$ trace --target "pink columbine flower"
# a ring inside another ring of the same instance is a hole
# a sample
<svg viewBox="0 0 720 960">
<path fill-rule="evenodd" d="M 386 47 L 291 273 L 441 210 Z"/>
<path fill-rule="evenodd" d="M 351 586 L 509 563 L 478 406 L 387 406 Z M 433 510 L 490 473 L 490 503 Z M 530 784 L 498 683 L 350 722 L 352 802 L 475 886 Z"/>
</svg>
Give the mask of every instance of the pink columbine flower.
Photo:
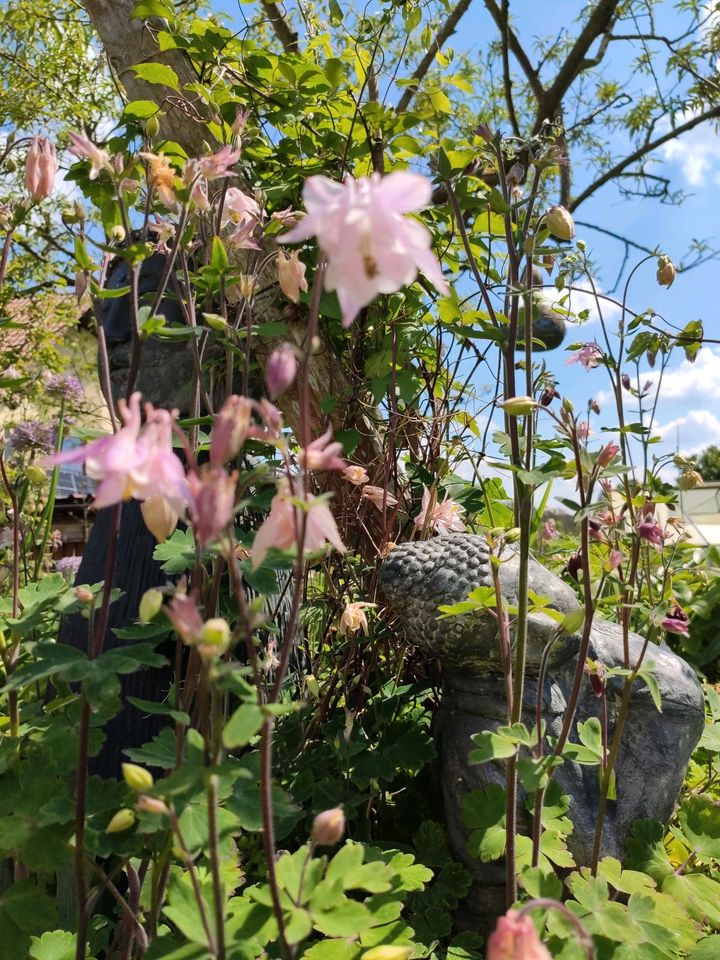
<svg viewBox="0 0 720 960">
<path fill-rule="evenodd" d="M 296 250 L 289 254 L 283 250 L 279 250 L 277 259 L 278 279 L 282 291 L 289 300 L 295 304 L 299 303 L 300 291 L 308 291 L 308 286 L 305 275 L 306 267 L 299 259 L 299 254 Z"/>
<path fill-rule="evenodd" d="M 551 956 L 547 949 L 540 940 L 531 918 L 514 910 L 510 910 L 503 916 L 499 917 L 495 929 L 487 940 L 487 960 L 551 960 Z"/>
<path fill-rule="evenodd" d="M 179 515 L 183 515 L 188 502 L 189 490 L 183 466 L 172 447 L 172 427 L 174 414 L 162 409 L 156 409 L 150 404 L 146 404 L 146 423 L 142 431 L 139 442 L 144 454 L 142 465 L 134 469 L 132 481 L 132 496 L 140 500 L 145 500 L 155 497 L 164 497 L 175 512 Z"/>
<path fill-rule="evenodd" d="M 603 468 L 609 465 L 613 460 L 619 451 L 619 445 L 611 442 L 602 447 L 597 456 L 597 463 L 599 467 Z"/>
<path fill-rule="evenodd" d="M 164 610 L 173 627 L 187 645 L 194 645 L 201 637 L 204 624 L 196 603 L 194 596 L 178 590 L 170 603 Z"/>
<path fill-rule="evenodd" d="M 442 295 L 448 290 L 440 265 L 431 249 L 432 238 L 426 227 L 405 215 L 419 210 L 431 202 L 431 186 L 427 178 L 408 172 L 395 172 L 381 178 L 378 174 L 357 179 L 348 176 L 342 184 L 321 176 L 308 177 L 302 193 L 308 215 L 282 238 L 283 243 L 299 243 L 314 235 L 328 262 L 324 278 L 325 288 L 337 292 L 343 316 L 343 325 L 348 328 L 360 309 L 368 304 L 379 294 L 391 293 L 414 281 L 418 271 L 422 271 Z"/>
<path fill-rule="evenodd" d="M 391 508 L 396 507 L 399 501 L 383 487 L 367 484 L 362 488 L 361 496 L 375 505 L 378 509 L 383 510 L 384 506 Z"/>
<path fill-rule="evenodd" d="M 72 132 L 69 134 L 70 142 L 69 152 L 81 159 L 86 159 L 90 161 L 91 167 L 88 178 L 95 180 L 101 171 L 106 170 L 112 174 L 113 169 L 108 152 L 96 146 L 86 135 Z"/>
<path fill-rule="evenodd" d="M 243 396 L 231 395 L 226 400 L 216 416 L 212 429 L 210 445 L 210 459 L 212 466 L 218 467 L 222 466 L 235 456 L 242 447 L 249 433 L 253 405 L 253 401 Z"/>
<path fill-rule="evenodd" d="M 40 200 L 47 198 L 52 192 L 58 167 L 56 149 L 53 143 L 46 137 L 34 137 L 27 155 L 25 174 L 25 184 L 31 199 Z"/>
<path fill-rule="evenodd" d="M 147 404 L 147 423 L 142 428 L 140 409 L 140 393 L 134 393 L 128 405 L 121 401 L 118 407 L 124 425 L 117 433 L 97 440 L 79 449 L 56 454 L 45 459 L 45 465 L 85 462 L 88 473 L 101 481 L 96 491 L 94 505 L 99 509 L 133 497 L 142 501 L 157 496 L 165 497 L 174 510 L 180 515 L 184 513 L 189 493 L 182 465 L 172 450 L 172 414 L 164 410 L 157 410 Z"/>
<path fill-rule="evenodd" d="M 598 366 L 603 357 L 603 353 L 598 343 L 594 341 L 584 345 L 567 360 L 566 364 L 580 363 L 587 371 Z"/>
<path fill-rule="evenodd" d="M 605 563 L 605 569 L 609 572 L 618 568 L 622 564 L 624 557 L 623 553 L 618 549 L 615 548 L 610 551 L 607 561 Z"/>
<path fill-rule="evenodd" d="M 647 515 L 637 524 L 637 531 L 640 537 L 645 540 L 658 550 L 662 550 L 664 539 L 664 534 L 662 528 L 652 515 Z"/>
<path fill-rule="evenodd" d="M 357 486 L 361 486 L 369 482 L 369 475 L 364 467 L 357 465 L 348 465 L 343 472 L 344 479 Z"/>
<path fill-rule="evenodd" d="M 243 132 L 248 120 L 251 115 L 251 110 L 249 109 L 244 110 L 238 107 L 235 118 L 231 126 L 231 130 L 235 136 L 240 136 Z"/>
<path fill-rule="evenodd" d="M 206 184 L 202 180 L 197 180 L 193 186 L 190 194 L 190 198 L 200 212 L 206 212 L 212 207 L 208 196 Z"/>
<path fill-rule="evenodd" d="M 557 529 L 557 525 L 554 519 L 551 518 L 545 521 L 541 529 L 540 536 L 540 541 L 544 544 L 559 537 L 559 533 Z"/>
<path fill-rule="evenodd" d="M 256 200 L 238 188 L 230 187 L 226 193 L 221 218 L 221 225 L 224 226 L 229 223 L 242 226 L 252 223 L 254 228 L 262 219 L 262 211 Z"/>
<path fill-rule="evenodd" d="M 274 399 L 282 395 L 294 382 L 297 372 L 297 360 L 294 349 L 289 344 L 284 344 L 274 350 L 267 362 L 265 372 L 265 380 L 270 398 Z"/>
<path fill-rule="evenodd" d="M 190 494 L 190 517 L 196 539 L 201 545 L 210 545 L 225 530 L 232 520 L 234 511 L 237 479 L 237 472 L 230 474 L 222 467 L 210 467 L 206 466 L 199 471 L 191 471 L 187 478 Z"/>
<path fill-rule="evenodd" d="M 302 529 L 303 513 L 306 517 L 305 526 L 304 553 L 322 549 L 328 542 L 340 552 L 344 553 L 346 548 L 342 541 L 334 518 L 324 499 L 311 497 L 304 501 L 304 507 L 293 502 L 298 499 L 303 504 L 303 497 L 294 497 L 285 481 L 280 486 L 272 501 L 270 512 L 256 534 L 251 550 L 251 562 L 253 569 L 261 565 L 270 547 L 275 547 L 282 550 L 290 550 L 295 546 Z"/>
<path fill-rule="evenodd" d="M 427 526 L 429 530 L 433 530 L 442 535 L 454 532 L 460 532 L 465 531 L 466 527 L 459 514 L 464 513 L 464 508 L 447 494 L 443 502 L 439 504 L 434 493 L 432 494 L 425 486 L 422 498 L 421 511 L 413 522 L 421 530 Z"/>
<path fill-rule="evenodd" d="M 689 619 L 687 615 L 681 607 L 674 602 L 659 625 L 668 632 L 683 636 L 689 636 Z"/>
<path fill-rule="evenodd" d="M 333 428 L 329 427 L 323 435 L 309 443 L 308 447 L 300 450 L 298 457 L 300 463 L 306 470 L 319 471 L 338 469 L 344 469 L 347 465 L 346 461 L 339 456 L 342 452 L 342 444 L 331 440 Z"/>
<path fill-rule="evenodd" d="M 339 631 L 342 636 L 355 634 L 361 630 L 366 637 L 369 633 L 367 617 L 365 613 L 365 608 L 374 608 L 378 604 L 362 601 L 347 603 L 340 618 L 339 625 Z"/>
<path fill-rule="evenodd" d="M 232 167 L 236 164 L 240 157 L 241 153 L 240 149 L 233 149 L 230 145 L 226 145 L 220 150 L 214 154 L 208 157 L 204 157 L 196 161 L 196 168 L 199 174 L 209 180 L 217 179 L 233 175 Z"/>
<path fill-rule="evenodd" d="M 253 237 L 258 224 L 256 220 L 249 220 L 239 225 L 238 227 L 227 239 L 228 244 L 238 249 L 260 250 L 259 245 Z"/>
<path fill-rule="evenodd" d="M 576 431 L 578 439 L 582 440 L 586 440 L 590 435 L 592 431 L 589 421 L 586 420 L 582 421 L 578 421 L 576 425 Z"/>
</svg>

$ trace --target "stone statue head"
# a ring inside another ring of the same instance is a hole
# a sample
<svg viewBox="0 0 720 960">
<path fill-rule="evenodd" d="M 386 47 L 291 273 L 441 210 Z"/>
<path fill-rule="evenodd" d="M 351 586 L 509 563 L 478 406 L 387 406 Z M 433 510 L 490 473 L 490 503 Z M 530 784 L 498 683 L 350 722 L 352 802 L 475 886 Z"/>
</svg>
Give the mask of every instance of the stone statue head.
<svg viewBox="0 0 720 960">
<path fill-rule="evenodd" d="M 194 374 L 192 346 L 189 340 L 177 341 L 151 336 L 142 342 L 139 372 L 135 388 L 142 392 L 144 399 L 160 407 L 179 409 L 181 415 L 189 415 L 192 408 L 191 397 Z M 131 312 L 129 293 L 120 297 L 102 300 L 102 325 L 107 343 L 112 397 L 114 404 L 126 395 L 132 350 Z M 159 288 L 166 261 L 165 255 L 155 252 L 142 263 L 139 278 L 139 294 L 140 306 L 152 306 L 156 292 Z M 171 280 L 156 312 L 165 316 L 167 326 L 185 325 L 185 317 Z M 106 285 L 108 289 L 119 289 L 130 285 L 130 271 L 127 263 L 119 257 L 111 264 Z"/>
</svg>

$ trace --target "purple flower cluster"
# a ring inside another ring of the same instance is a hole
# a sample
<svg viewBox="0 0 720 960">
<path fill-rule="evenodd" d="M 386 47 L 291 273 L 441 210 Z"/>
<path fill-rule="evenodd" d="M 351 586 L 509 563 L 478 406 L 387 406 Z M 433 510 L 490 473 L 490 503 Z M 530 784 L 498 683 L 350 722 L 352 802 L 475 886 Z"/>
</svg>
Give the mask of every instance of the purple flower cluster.
<svg viewBox="0 0 720 960">
<path fill-rule="evenodd" d="M 38 451 L 49 453 L 55 450 L 56 444 L 57 426 L 54 422 L 49 424 L 33 420 L 29 420 L 21 423 L 11 430 L 9 438 L 10 444 L 13 450 L 19 453 L 27 451 Z"/>
<path fill-rule="evenodd" d="M 66 556 L 57 560 L 56 565 L 56 571 L 68 577 L 69 578 L 74 577 L 78 570 L 81 562 L 81 557 L 77 556 Z"/>
<path fill-rule="evenodd" d="M 48 393 L 61 399 L 68 403 L 77 403 L 83 398 L 84 392 L 83 385 L 77 377 L 65 374 L 48 374 L 44 381 Z"/>
</svg>

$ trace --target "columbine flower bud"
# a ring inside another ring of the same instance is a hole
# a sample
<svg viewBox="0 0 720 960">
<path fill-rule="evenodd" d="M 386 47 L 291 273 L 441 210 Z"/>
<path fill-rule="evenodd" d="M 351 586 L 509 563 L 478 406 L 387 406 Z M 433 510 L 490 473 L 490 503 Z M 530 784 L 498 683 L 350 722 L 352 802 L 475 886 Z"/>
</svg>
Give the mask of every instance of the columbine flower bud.
<svg viewBox="0 0 720 960">
<path fill-rule="evenodd" d="M 83 586 L 78 586 L 73 591 L 76 598 L 81 603 L 89 604 L 94 602 L 94 596 L 91 590 Z"/>
<path fill-rule="evenodd" d="M 204 320 L 210 328 L 216 331 L 221 332 L 227 329 L 228 323 L 226 319 L 221 315 L 213 313 L 203 313 L 203 318 Z"/>
<path fill-rule="evenodd" d="M 244 444 L 250 425 L 252 409 L 252 403 L 248 398 L 237 395 L 230 395 L 216 416 L 211 435 L 210 454 L 211 464 L 216 467 L 220 467 L 235 456 Z"/>
<path fill-rule="evenodd" d="M 361 960 L 408 960 L 413 948 L 406 946 L 381 945 L 364 952 L 362 956 Z"/>
<path fill-rule="evenodd" d="M 123 808 L 116 813 L 111 819 L 105 831 L 108 834 L 123 832 L 133 827 L 136 821 L 136 816 L 134 810 L 127 808 Z"/>
<path fill-rule="evenodd" d="M 309 673 L 304 679 L 304 683 L 307 690 L 310 695 L 316 699 L 319 695 L 319 685 L 315 676 Z"/>
<path fill-rule="evenodd" d="M 144 795 L 141 795 L 136 802 L 136 810 L 138 811 L 159 814 L 165 814 L 169 813 L 167 805 L 162 800 Z"/>
<path fill-rule="evenodd" d="M 540 940 L 530 917 L 514 910 L 509 910 L 505 915 L 498 918 L 497 924 L 487 941 L 487 960 L 551 960 L 550 953 Z"/>
<path fill-rule="evenodd" d="M 226 620 L 219 618 L 211 618 L 204 624 L 200 639 L 202 644 L 216 648 L 218 653 L 222 653 L 227 649 L 230 639 L 230 628 Z"/>
<path fill-rule="evenodd" d="M 662 255 L 658 258 L 657 265 L 656 279 L 659 285 L 668 288 L 672 285 L 676 276 L 676 269 L 670 258 L 666 255 Z"/>
<path fill-rule="evenodd" d="M 538 402 L 531 397 L 528 396 L 512 397 L 498 405 L 510 416 L 524 416 L 530 414 L 539 406 Z"/>
<path fill-rule="evenodd" d="M 52 192 L 55 178 L 58 168 L 55 146 L 45 137 L 34 137 L 26 160 L 25 182 L 29 195 L 35 200 L 41 200 L 47 198 Z"/>
<path fill-rule="evenodd" d="M 274 400 L 285 392 L 294 381 L 297 373 L 297 361 L 294 350 L 288 345 L 282 345 L 273 351 L 267 362 L 265 373 L 265 380 L 270 398 Z"/>
<path fill-rule="evenodd" d="M 597 415 L 599 415 L 601 411 L 601 407 L 598 401 L 593 398 L 589 404 L 591 411 Z"/>
<path fill-rule="evenodd" d="M 704 486 L 703 478 L 699 472 L 691 468 L 684 470 L 678 479 L 678 486 L 680 490 L 689 490 Z"/>
<path fill-rule="evenodd" d="M 557 205 L 550 208 L 545 215 L 545 224 L 549 232 L 556 238 L 562 241 L 568 241 L 573 239 L 575 232 L 574 221 L 569 211 L 565 207 Z"/>
<path fill-rule="evenodd" d="M 345 830 L 345 816 L 342 808 L 338 807 L 319 813 L 314 819 L 311 834 L 312 842 L 322 846 L 330 846 L 339 842 L 343 837 Z"/>
<path fill-rule="evenodd" d="M 144 126 L 146 135 L 150 138 L 154 138 L 159 134 L 160 126 L 157 114 L 155 114 L 146 119 Z"/>
<path fill-rule="evenodd" d="M 126 237 L 126 232 L 123 226 L 118 224 L 113 227 L 111 231 L 111 236 L 112 240 L 118 243 L 122 243 Z"/>
<path fill-rule="evenodd" d="M 298 304 L 300 291 L 307 291 L 308 287 L 305 275 L 306 267 L 299 259 L 299 253 L 295 251 L 288 255 L 284 250 L 279 250 L 277 262 L 279 284 L 286 297 L 292 302 Z"/>
<path fill-rule="evenodd" d="M 174 531 L 178 522 L 178 515 L 173 509 L 167 499 L 161 496 L 156 496 L 147 499 L 141 503 L 141 512 L 146 526 L 156 540 L 160 543 L 164 542 Z"/>
<path fill-rule="evenodd" d="M 621 384 L 623 388 L 629 391 L 631 388 L 631 383 L 630 378 L 628 374 L 621 374 Z"/>
<path fill-rule="evenodd" d="M 597 458 L 597 463 L 599 467 L 604 467 L 609 465 L 619 451 L 619 446 L 616 444 L 611 442 L 604 446 L 600 451 Z"/>
<path fill-rule="evenodd" d="M 162 591 L 156 588 L 146 590 L 142 597 L 139 606 L 138 616 L 141 623 L 147 623 L 154 619 L 162 607 L 163 599 Z"/>
<path fill-rule="evenodd" d="M 128 787 L 138 793 L 152 788 L 154 784 L 154 780 L 150 772 L 135 764 L 129 763 L 122 763 L 122 769 L 123 777 Z"/>
</svg>

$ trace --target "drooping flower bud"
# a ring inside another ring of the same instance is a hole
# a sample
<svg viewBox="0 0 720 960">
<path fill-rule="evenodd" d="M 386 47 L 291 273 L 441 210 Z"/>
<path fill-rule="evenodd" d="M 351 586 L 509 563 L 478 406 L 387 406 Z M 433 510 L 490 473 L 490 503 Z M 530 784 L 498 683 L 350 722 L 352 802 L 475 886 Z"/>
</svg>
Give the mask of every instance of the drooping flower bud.
<svg viewBox="0 0 720 960">
<path fill-rule="evenodd" d="M 164 542 L 176 529 L 178 521 L 178 515 L 165 497 L 157 496 L 149 498 L 141 503 L 141 513 L 146 526 L 158 543 Z"/>
<path fill-rule="evenodd" d="M 307 291 L 308 287 L 305 275 L 307 267 L 301 262 L 297 250 L 288 255 L 284 250 L 278 250 L 277 264 L 279 284 L 286 297 L 293 303 L 299 303 L 300 290 Z"/>
<path fill-rule="evenodd" d="M 152 788 L 154 784 L 154 780 L 149 771 L 133 763 L 122 763 L 122 770 L 123 777 L 128 787 L 138 793 Z"/>
<path fill-rule="evenodd" d="M 273 400 L 282 395 L 294 382 L 297 372 L 297 361 L 295 353 L 291 346 L 284 344 L 274 350 L 268 360 L 265 371 L 265 379 L 269 396 Z"/>
<path fill-rule="evenodd" d="M 123 808 L 114 814 L 107 826 L 105 832 L 109 834 L 123 832 L 133 827 L 136 821 L 136 816 L 134 811 L 129 808 Z"/>
<path fill-rule="evenodd" d="M 208 545 L 219 536 L 232 521 L 235 503 L 237 470 L 230 474 L 223 468 L 214 468 L 206 465 L 198 472 L 192 471 L 186 476 L 190 492 L 190 516 L 196 539 L 200 544 Z"/>
<path fill-rule="evenodd" d="M 527 396 L 520 396 L 518 397 L 513 397 L 499 404 L 500 407 L 510 416 L 524 416 L 530 414 L 539 406 L 538 402 L 531 397 Z"/>
<path fill-rule="evenodd" d="M 204 624 L 200 639 L 202 644 L 214 648 L 219 655 L 227 649 L 230 639 L 230 628 L 226 620 L 222 618 L 212 618 Z"/>
<path fill-rule="evenodd" d="M 412 952 L 412 948 L 407 946 L 381 945 L 364 952 L 362 956 L 361 960 L 408 960 Z"/>
<path fill-rule="evenodd" d="M 551 956 L 547 949 L 540 940 L 531 918 L 514 910 L 510 910 L 503 916 L 499 917 L 495 929 L 487 940 L 487 960 L 535 960 L 551 960 Z"/>
<path fill-rule="evenodd" d="M 345 830 L 345 816 L 342 808 L 338 807 L 319 813 L 314 819 L 311 834 L 312 841 L 321 846 L 330 846 L 339 842 L 343 837 Z"/>
<path fill-rule="evenodd" d="M 605 445 L 600 451 L 597 457 L 597 463 L 600 468 L 605 467 L 610 464 L 619 451 L 619 446 L 612 442 Z"/>
<path fill-rule="evenodd" d="M 678 486 L 681 491 L 689 490 L 704 486 L 704 481 L 701 474 L 696 469 L 688 468 L 678 477 Z"/>
<path fill-rule="evenodd" d="M 148 623 L 158 614 L 162 606 L 163 600 L 163 596 L 162 591 L 156 588 L 151 588 L 144 593 L 140 601 L 138 615 L 138 617 L 141 623 Z"/>
<path fill-rule="evenodd" d="M 250 426 L 252 407 L 252 401 L 243 396 L 231 395 L 225 402 L 216 416 L 212 431 L 210 447 L 210 460 L 213 467 L 219 467 L 225 464 L 238 453 L 245 441 Z"/>
<path fill-rule="evenodd" d="M 95 598 L 91 590 L 84 586 L 79 586 L 74 588 L 74 594 L 77 600 L 82 603 L 87 604 L 93 603 Z"/>
<path fill-rule="evenodd" d="M 672 285 L 676 276 L 676 269 L 671 259 L 667 255 L 662 255 L 658 257 L 657 266 L 656 278 L 659 285 L 668 288 Z"/>
<path fill-rule="evenodd" d="M 32 199 L 39 200 L 47 198 L 52 192 L 58 166 L 55 146 L 45 137 L 34 137 L 26 159 L 25 181 L 26 187 Z"/>
<path fill-rule="evenodd" d="M 550 233 L 559 240 L 564 241 L 568 241 L 573 239 L 575 234 L 575 228 L 573 219 L 569 211 L 563 206 L 558 205 L 550 208 L 545 215 L 545 224 Z"/>
<path fill-rule="evenodd" d="M 166 814 L 169 812 L 166 804 L 160 799 L 144 795 L 143 795 L 138 798 L 136 805 L 136 810 L 139 811 L 158 814 Z"/>
</svg>

